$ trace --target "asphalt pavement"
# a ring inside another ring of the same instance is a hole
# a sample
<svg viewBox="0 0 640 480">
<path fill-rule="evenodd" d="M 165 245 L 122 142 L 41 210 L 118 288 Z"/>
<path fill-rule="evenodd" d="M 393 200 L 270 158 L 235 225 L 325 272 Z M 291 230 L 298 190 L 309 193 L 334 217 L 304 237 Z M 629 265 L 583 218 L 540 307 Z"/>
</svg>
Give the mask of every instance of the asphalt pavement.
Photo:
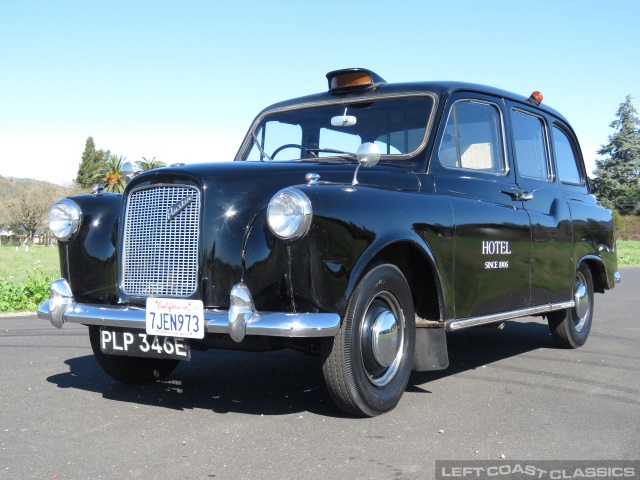
<svg viewBox="0 0 640 480">
<path fill-rule="evenodd" d="M 397 409 L 374 419 L 347 418 L 334 407 L 325 388 L 319 361 L 295 352 L 248 353 L 223 351 L 193 352 L 193 359 L 180 366 L 166 381 L 139 387 L 115 383 L 102 372 L 92 355 L 86 327 L 67 324 L 61 331 L 34 316 L 0 318 L 0 479 L 414 479 L 433 478 L 435 460 L 533 460 L 640 459 L 640 268 L 622 269 L 623 281 L 612 291 L 596 296 L 595 319 L 588 343 L 577 351 L 554 348 L 546 323 L 533 317 L 507 323 L 503 330 L 470 329 L 448 335 L 450 366 L 446 371 L 414 374 Z"/>
</svg>

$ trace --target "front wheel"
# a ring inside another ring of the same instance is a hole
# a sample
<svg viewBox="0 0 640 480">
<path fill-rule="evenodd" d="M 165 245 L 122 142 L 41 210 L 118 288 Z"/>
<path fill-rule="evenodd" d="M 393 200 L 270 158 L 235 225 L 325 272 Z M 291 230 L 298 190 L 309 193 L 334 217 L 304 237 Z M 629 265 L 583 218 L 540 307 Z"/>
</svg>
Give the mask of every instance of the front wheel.
<svg viewBox="0 0 640 480">
<path fill-rule="evenodd" d="M 123 383 L 132 384 L 138 384 L 147 383 L 163 379 L 170 375 L 178 365 L 180 361 L 171 359 L 161 359 L 121 356 L 110 355 L 103 353 L 100 349 L 100 326 L 89 326 L 89 333 L 91 346 L 96 359 L 98 363 L 107 374 L 115 380 Z"/>
<path fill-rule="evenodd" d="M 340 332 L 333 338 L 326 338 L 323 344 L 323 372 L 330 395 L 339 408 L 349 414 L 361 416 L 375 416 L 390 410 L 396 406 L 404 392 L 411 372 L 415 346 L 415 323 L 413 302 L 408 283 L 400 270 L 392 264 L 380 264 L 370 269 L 359 282 L 350 298 Z"/>
<path fill-rule="evenodd" d="M 564 348 L 577 348 L 583 345 L 586 341 L 590 332 L 593 317 L 594 295 L 593 279 L 589 268 L 584 262 L 580 266 L 577 272 L 573 292 L 575 306 L 563 311 L 554 312 L 548 315 L 548 321 L 550 330 L 555 344 Z"/>
</svg>

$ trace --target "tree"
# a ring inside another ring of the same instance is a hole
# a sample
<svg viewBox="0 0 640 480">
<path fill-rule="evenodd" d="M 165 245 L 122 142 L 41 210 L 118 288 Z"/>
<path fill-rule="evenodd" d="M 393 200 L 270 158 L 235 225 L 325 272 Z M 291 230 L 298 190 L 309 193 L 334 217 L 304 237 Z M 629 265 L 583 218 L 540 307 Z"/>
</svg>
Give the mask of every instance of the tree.
<svg viewBox="0 0 640 480">
<path fill-rule="evenodd" d="M 8 215 L 11 227 L 15 232 L 21 228 L 25 231 L 29 238 L 29 243 L 33 243 L 33 238 L 38 228 L 46 224 L 49 210 L 52 205 L 61 195 L 61 188 L 52 185 L 43 187 L 37 186 L 21 190 L 20 193 L 10 200 L 7 204 Z"/>
<path fill-rule="evenodd" d="M 593 192 L 598 198 L 599 202 L 603 205 L 616 210 L 623 214 L 638 212 L 640 201 L 640 122 L 637 112 L 631 102 L 632 98 L 629 94 L 625 102 L 621 103 L 617 112 L 617 117 L 610 125 L 616 132 L 609 136 L 609 142 L 601 147 L 597 153 L 605 158 L 596 160 L 596 177 L 593 181 Z"/>
<path fill-rule="evenodd" d="M 142 160 L 136 161 L 135 164 L 135 168 L 136 174 L 146 171 L 158 168 L 165 167 L 166 163 L 162 161 L 158 160 L 154 157 L 152 159 L 148 159 L 142 156 Z"/>
<path fill-rule="evenodd" d="M 126 158 L 121 156 L 114 155 L 110 155 L 108 159 L 103 163 L 100 166 L 93 178 L 93 183 L 102 184 L 107 192 L 122 193 L 126 185 L 126 180 L 122 168 Z"/>
<path fill-rule="evenodd" d="M 110 158 L 110 151 L 99 150 L 95 151 L 95 142 L 91 136 L 86 139 L 85 147 L 79 167 L 76 179 L 76 183 L 80 185 L 85 189 L 89 188 L 95 183 L 94 179 L 102 164 Z"/>
</svg>

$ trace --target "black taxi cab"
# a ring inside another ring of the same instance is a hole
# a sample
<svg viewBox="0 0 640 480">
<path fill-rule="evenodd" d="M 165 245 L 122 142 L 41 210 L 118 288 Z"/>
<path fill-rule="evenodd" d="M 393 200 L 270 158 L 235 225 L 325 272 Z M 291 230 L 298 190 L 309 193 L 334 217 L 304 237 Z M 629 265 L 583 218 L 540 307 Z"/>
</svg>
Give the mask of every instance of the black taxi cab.
<svg viewBox="0 0 640 480">
<path fill-rule="evenodd" d="M 339 408 L 352 415 L 374 416 L 393 409 L 402 397 L 411 372 L 443 369 L 448 367 L 447 332 L 529 316 L 545 318 L 559 347 L 577 348 L 586 342 L 592 324 L 594 293 L 612 289 L 618 279 L 612 212 L 599 206 L 591 194 L 578 141 L 567 119 L 542 103 L 539 91 L 527 97 L 480 85 L 453 82 L 387 83 L 374 72 L 357 67 L 328 73 L 328 91 L 278 103 L 263 110 L 252 123 L 233 162 L 179 165 L 154 170 L 132 177 L 123 194 L 95 193 L 61 199 L 50 210 L 50 227 L 59 241 L 62 277 L 51 285 L 50 298 L 39 307 L 38 315 L 60 329 L 67 321 L 87 325 L 94 354 L 104 371 L 119 382 L 142 383 L 165 378 L 196 349 L 218 348 L 264 350 L 291 348 L 315 354 L 320 360 L 329 393 Z"/>
</svg>

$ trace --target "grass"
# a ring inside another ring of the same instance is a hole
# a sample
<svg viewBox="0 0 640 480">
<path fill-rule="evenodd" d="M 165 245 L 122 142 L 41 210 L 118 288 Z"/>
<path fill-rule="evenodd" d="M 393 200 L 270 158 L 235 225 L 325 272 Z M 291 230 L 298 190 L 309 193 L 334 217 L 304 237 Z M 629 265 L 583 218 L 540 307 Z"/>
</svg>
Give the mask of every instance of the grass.
<svg viewBox="0 0 640 480">
<path fill-rule="evenodd" d="M 640 241 L 636 240 L 617 240 L 617 249 L 618 267 L 635 266 L 640 266 Z"/>
<path fill-rule="evenodd" d="M 16 252 L 16 247 L 2 246 L 0 249 L 0 280 L 21 284 L 26 282 L 29 275 L 39 266 L 47 277 L 60 278 L 60 271 L 58 251 L 58 247 L 29 246 L 28 251 L 21 245 Z"/>
<path fill-rule="evenodd" d="M 48 286 L 55 279 L 60 277 L 60 272 L 58 256 L 58 249 L 53 247 L 36 247 L 32 246 L 28 248 L 22 247 L 0 247 L 0 312 L 35 311 L 38 305 L 49 297 Z"/>
</svg>

